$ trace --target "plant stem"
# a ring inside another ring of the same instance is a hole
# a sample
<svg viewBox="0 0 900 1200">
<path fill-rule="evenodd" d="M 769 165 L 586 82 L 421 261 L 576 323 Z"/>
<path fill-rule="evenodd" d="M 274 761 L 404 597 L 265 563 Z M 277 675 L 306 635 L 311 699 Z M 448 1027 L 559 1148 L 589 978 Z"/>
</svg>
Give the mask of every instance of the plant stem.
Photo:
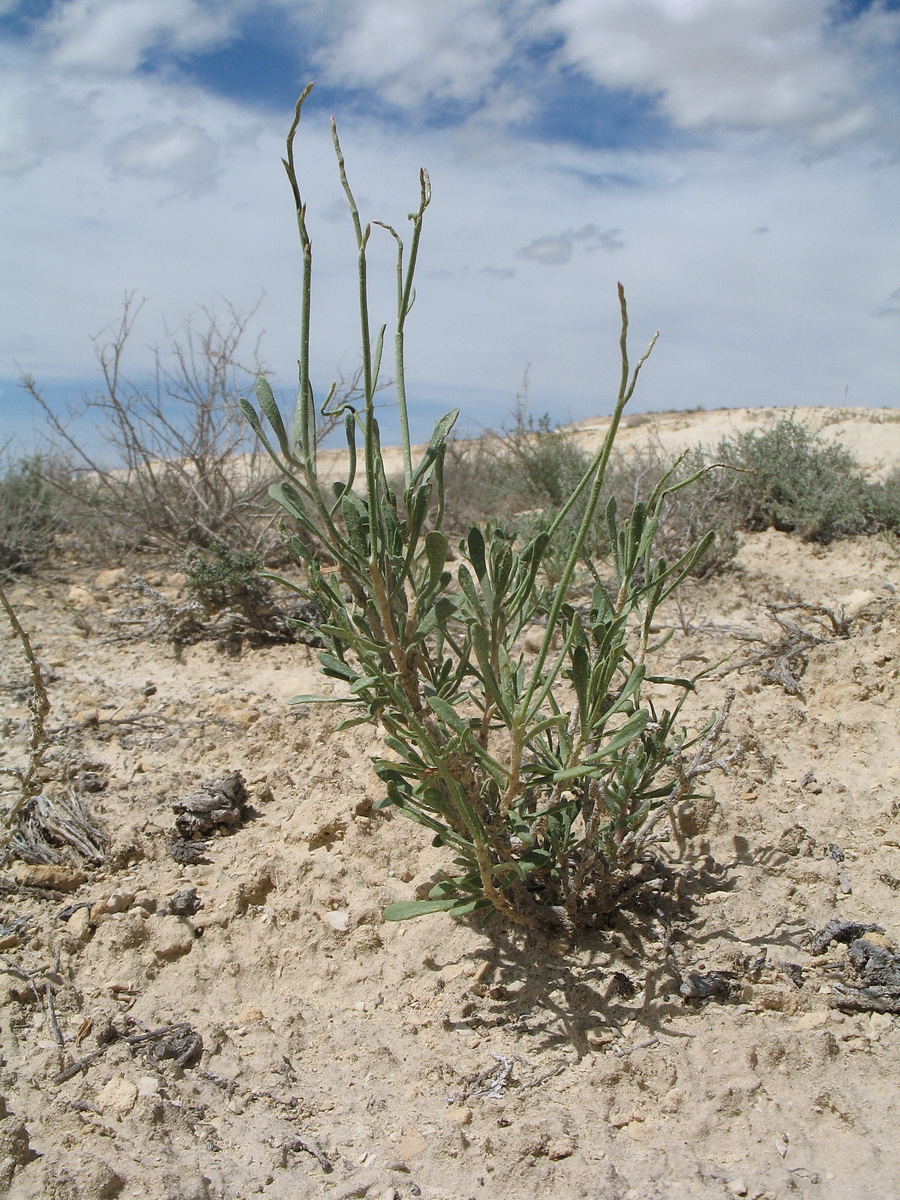
<svg viewBox="0 0 900 1200">
<path fill-rule="evenodd" d="M 306 207 L 302 200 L 294 164 L 294 140 L 299 123 L 302 107 L 313 86 L 310 82 L 296 103 L 294 119 L 288 134 L 286 147 L 287 157 L 282 161 L 288 176 L 294 198 L 303 258 L 301 305 L 300 351 L 298 360 L 299 388 L 293 429 L 295 438 L 299 433 L 303 460 L 309 479 L 315 476 L 315 459 L 317 442 L 315 429 L 316 423 L 310 384 L 309 369 L 312 259 L 312 247 L 306 224 Z"/>
<path fill-rule="evenodd" d="M 621 319 L 620 349 L 621 359 L 621 378 L 619 391 L 610 426 L 602 444 L 577 490 L 581 490 L 589 479 L 593 479 L 589 498 L 548 612 L 545 634 L 533 668 L 532 677 L 521 706 L 523 714 L 529 711 L 534 694 L 540 684 L 562 606 L 567 597 L 571 580 L 582 553 L 599 501 L 605 474 L 623 411 L 633 394 L 639 372 L 649 356 L 658 337 L 656 332 L 647 349 L 637 364 L 629 383 L 629 364 L 627 346 L 628 318 L 624 289 L 620 282 L 618 289 Z M 550 527 L 549 534 L 552 539 L 568 505 Z"/>
<path fill-rule="evenodd" d="M 0 582 L 0 604 L 6 613 L 14 633 L 19 640 L 30 668 L 34 692 L 29 704 L 32 712 L 29 762 L 21 777 L 21 793 L 19 799 L 2 818 L 8 834 L 16 817 L 30 798 L 39 791 L 37 773 L 41 765 L 43 751 L 47 741 L 45 720 L 51 709 L 41 669 L 33 650 L 29 636 L 21 624 Z"/>
</svg>

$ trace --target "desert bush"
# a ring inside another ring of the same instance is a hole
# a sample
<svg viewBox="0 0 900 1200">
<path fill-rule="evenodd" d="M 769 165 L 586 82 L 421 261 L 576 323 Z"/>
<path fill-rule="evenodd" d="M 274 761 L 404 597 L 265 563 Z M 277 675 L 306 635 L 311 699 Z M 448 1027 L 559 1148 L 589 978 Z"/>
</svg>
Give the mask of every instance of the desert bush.
<svg viewBox="0 0 900 1200">
<path fill-rule="evenodd" d="M 187 588 L 191 596 L 198 601 L 206 615 L 212 615 L 230 607 L 238 608 L 252 623 L 261 608 L 268 607 L 271 601 L 271 586 L 259 574 L 262 567 L 261 555 L 252 551 L 231 552 L 225 545 L 215 543 L 207 555 L 187 554 L 182 563 L 187 579 Z"/>
<path fill-rule="evenodd" d="M 83 548 L 109 549 L 209 547 L 217 541 L 267 554 L 279 545 L 266 490 L 274 475 L 271 464 L 248 433 L 235 401 L 242 376 L 251 378 L 261 370 L 258 360 L 242 367 L 239 355 L 252 314 L 229 309 L 224 322 L 206 311 L 200 320 L 188 318 L 155 353 L 155 365 L 150 385 L 132 381 L 125 375 L 127 350 L 141 306 L 129 298 L 108 339 L 95 338 L 96 355 L 105 388 L 93 397 L 84 397 L 62 418 L 46 402 L 33 378 L 25 376 L 22 384 L 44 412 L 54 450 L 65 452 L 76 474 L 60 485 L 79 514 Z M 94 437 L 82 431 L 93 426 Z"/>
<path fill-rule="evenodd" d="M 872 485 L 875 516 L 881 528 L 890 534 L 897 535 L 900 530 L 900 467 L 896 467 L 883 481 Z"/>
<path fill-rule="evenodd" d="M 20 458 L 0 460 L 0 571 L 26 572 L 45 561 L 52 551 L 56 535 L 72 527 L 69 506 L 61 489 L 68 479 L 69 473 L 63 462 L 36 454 Z"/>
<path fill-rule="evenodd" d="M 512 421 L 498 432 L 487 430 L 479 438 L 462 441 L 448 438 L 444 466 L 445 528 L 452 533 L 463 533 L 472 522 L 498 517 L 508 522 L 519 515 L 529 518 L 537 514 L 550 514 L 559 511 L 581 479 L 591 457 L 579 447 L 573 433 L 552 425 L 548 413 L 536 419 L 528 407 L 527 373 L 525 384 L 512 409 Z M 577 510 L 570 514 L 570 523 L 576 520 Z"/>
<path fill-rule="evenodd" d="M 551 429 L 546 417 L 535 423 L 517 404 L 513 428 L 469 442 L 449 442 L 444 472 L 447 533 L 460 534 L 473 522 L 499 521 L 523 543 L 552 524 L 590 463 L 590 456 L 578 445 L 577 435 L 567 429 Z M 606 469 L 598 512 L 585 540 L 584 555 L 594 561 L 606 559 L 611 550 L 604 510 L 612 497 L 620 510 L 628 510 L 667 481 L 669 487 L 661 506 L 656 537 L 657 551 L 671 561 L 681 556 L 710 529 L 717 535 L 707 551 L 696 563 L 691 573 L 699 577 L 721 571 L 731 562 L 738 548 L 737 530 L 743 525 L 731 497 L 735 476 L 708 461 L 700 449 L 675 457 L 651 441 L 624 452 L 614 449 Z M 546 578 L 557 579 L 559 559 L 565 559 L 565 540 L 574 536 L 584 511 L 584 499 L 570 507 L 542 564 Z M 692 487 L 671 488 L 690 479 L 696 480 Z"/>
<path fill-rule="evenodd" d="M 876 492 L 846 447 L 827 441 L 792 416 L 782 418 L 769 431 L 744 433 L 721 441 L 714 455 L 725 466 L 723 506 L 744 530 L 758 530 L 773 527 L 782 531 L 798 533 L 804 540 L 827 543 L 837 538 L 875 531 L 879 520 Z M 714 497 L 723 484 L 721 477 L 706 482 Z"/>
<path fill-rule="evenodd" d="M 457 569 L 449 570 L 443 474 L 455 411 L 440 419 L 420 460 L 414 463 L 408 429 L 404 360 L 405 328 L 414 297 L 413 276 L 430 184 L 423 170 L 408 253 L 395 229 L 385 226 L 397 246 L 397 305 L 394 335 L 397 401 L 404 465 L 401 494 L 386 479 L 374 402 L 385 330 L 371 334 L 366 281 L 366 249 L 372 230 L 361 223 L 334 129 L 339 174 L 348 201 L 358 249 L 364 409 L 343 413 L 350 461 L 346 478 L 326 494 L 317 475 L 314 404 L 309 383 L 309 326 L 312 250 L 294 159 L 294 143 L 307 88 L 297 105 L 284 161 L 294 197 L 303 256 L 300 386 L 293 428 L 289 434 L 265 377 L 257 381 L 258 410 L 245 400 L 242 409 L 284 476 L 270 491 L 287 513 L 285 536 L 306 570 L 300 590 L 326 618 L 317 631 L 329 645 L 319 656 L 321 669 L 343 692 L 333 697 L 296 696 L 296 702 L 331 702 L 350 708 L 346 726 L 374 720 L 383 728 L 385 752 L 373 765 L 387 792 L 381 803 L 424 826 L 453 862 L 427 898 L 387 906 L 386 917 L 399 920 L 431 911 L 495 914 L 532 929 L 589 925 L 612 907 L 628 870 L 655 839 L 659 820 L 696 792 L 697 780 L 715 766 L 714 747 L 724 716 L 692 735 L 679 728 L 680 713 L 697 680 L 663 677 L 654 671 L 651 630 L 657 608 L 679 585 L 708 547 L 709 534 L 671 564 L 653 553 L 660 512 L 670 493 L 667 481 L 621 519 L 614 500 L 605 509 L 614 580 L 611 587 L 596 577 L 589 606 L 574 606 L 570 587 L 598 509 L 616 431 L 654 341 L 633 369 L 628 363 L 626 299 L 620 286 L 621 380 L 609 434 L 547 528 L 520 546 L 504 529 L 472 527 L 459 545 Z M 541 581 L 541 566 L 576 503 L 584 508 L 558 581 L 550 588 Z M 309 546 L 313 536 L 328 546 L 335 567 L 326 571 Z M 537 650 L 526 650 L 524 635 L 530 628 L 538 634 Z M 671 704 L 651 699 L 652 691 L 672 696 Z M 357 483 L 359 436 L 363 470 Z"/>
</svg>

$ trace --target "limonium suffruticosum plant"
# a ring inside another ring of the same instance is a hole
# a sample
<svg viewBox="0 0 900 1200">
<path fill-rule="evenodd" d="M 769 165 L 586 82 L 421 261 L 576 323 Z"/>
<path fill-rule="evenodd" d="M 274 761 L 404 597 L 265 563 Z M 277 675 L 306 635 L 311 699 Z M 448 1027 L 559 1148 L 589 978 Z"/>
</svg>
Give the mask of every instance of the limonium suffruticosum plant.
<svg viewBox="0 0 900 1200">
<path fill-rule="evenodd" d="M 297 696 L 295 702 L 344 704 L 351 712 L 342 727 L 373 720 L 383 729 L 385 754 L 373 763 L 387 793 L 380 802 L 424 826 L 448 852 L 448 869 L 426 898 L 389 904 L 384 916 L 398 920 L 430 912 L 498 914 L 519 925 L 542 929 L 590 924 L 612 907 L 627 871 L 657 837 L 658 820 L 695 792 L 696 779 L 718 765 L 711 755 L 725 716 L 692 737 L 676 728 L 681 708 L 697 681 L 653 675 L 651 635 L 656 610 L 685 578 L 710 543 L 711 533 L 672 564 L 654 557 L 653 546 L 667 480 L 621 522 L 613 501 L 606 508 L 613 581 L 582 559 L 620 419 L 653 343 L 632 369 L 628 359 L 626 301 L 620 285 L 621 377 L 609 432 L 574 491 L 549 525 L 522 545 L 498 528 L 472 528 L 454 557 L 444 532 L 442 471 L 447 441 L 458 412 L 442 417 L 417 462 L 411 445 L 404 371 L 404 329 L 415 298 L 413 281 L 423 219 L 431 197 L 428 175 L 422 171 L 408 254 L 395 228 L 381 226 L 396 242 L 395 385 L 403 461 L 403 487 L 397 495 L 386 475 L 374 402 L 386 332 L 370 329 L 366 252 L 372 226 L 362 226 L 333 121 L 334 147 L 357 243 L 364 406 L 343 412 L 348 452 L 346 477 L 326 490 L 317 470 L 315 405 L 310 380 L 311 242 L 293 154 L 305 90 L 297 105 L 284 163 L 295 201 L 303 258 L 299 391 L 292 429 L 288 433 L 266 379 L 257 381 L 258 411 L 244 399 L 241 407 L 284 476 L 269 490 L 286 512 L 283 534 L 304 567 L 303 595 L 314 602 L 323 619 L 316 632 L 331 645 L 318 656 L 322 672 L 343 684 L 340 697 Z M 563 537 L 572 539 L 552 586 L 546 582 L 541 563 Z M 576 608 L 574 581 L 594 576 L 590 603 Z M 579 500 L 584 507 L 573 539 L 565 530 L 565 517 Z M 659 709 L 646 693 L 666 689 L 675 697 L 670 707 Z M 526 651 L 524 633 L 543 626 L 538 649 Z"/>
</svg>

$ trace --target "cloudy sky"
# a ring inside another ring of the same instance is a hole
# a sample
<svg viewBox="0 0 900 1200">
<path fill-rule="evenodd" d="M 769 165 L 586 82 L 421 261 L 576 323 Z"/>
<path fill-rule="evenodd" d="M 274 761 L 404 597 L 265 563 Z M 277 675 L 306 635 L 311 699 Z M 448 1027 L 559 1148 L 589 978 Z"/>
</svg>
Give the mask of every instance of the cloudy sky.
<svg viewBox="0 0 900 1200">
<path fill-rule="evenodd" d="M 327 120 L 335 114 L 364 220 L 384 220 L 400 230 L 418 198 L 418 168 L 429 168 L 434 191 L 421 248 L 417 304 L 408 326 L 409 385 L 418 435 L 447 407 L 460 406 L 470 425 L 501 426 L 528 367 L 532 408 L 562 421 L 609 411 L 616 383 L 617 279 L 627 287 L 636 351 L 658 327 L 662 333 L 634 406 L 640 410 L 747 405 L 900 405 L 900 0 L 0 0 L 0 433 L 27 437 L 36 419 L 15 380 L 29 371 L 55 402 L 98 386 L 92 339 L 117 318 L 126 293 L 147 299 L 131 344 L 130 371 L 138 376 L 167 330 L 198 309 L 258 308 L 253 324 L 275 384 L 286 394 L 294 387 L 299 269 L 294 214 L 280 159 L 296 96 L 314 80 L 297 147 L 316 265 L 313 374 L 319 388 L 356 365 L 354 245 L 334 166 Z M 376 229 L 371 244 L 374 320 L 391 317 L 393 250 L 388 235 Z"/>
</svg>

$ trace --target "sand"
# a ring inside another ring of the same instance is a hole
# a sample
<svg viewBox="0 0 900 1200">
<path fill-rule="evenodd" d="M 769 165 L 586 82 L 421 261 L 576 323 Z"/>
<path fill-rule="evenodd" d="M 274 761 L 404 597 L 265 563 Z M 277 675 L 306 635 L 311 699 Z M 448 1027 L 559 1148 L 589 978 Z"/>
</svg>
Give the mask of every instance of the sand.
<svg viewBox="0 0 900 1200">
<path fill-rule="evenodd" d="M 338 732 L 333 709 L 288 706 L 291 695 L 326 689 L 307 646 L 276 646 L 229 656 L 205 642 L 176 653 L 166 640 L 128 639 L 137 595 L 127 587 L 135 564 L 102 570 L 68 561 L 12 585 L 11 599 L 52 674 L 48 795 L 77 783 L 112 839 L 109 860 L 64 892 L 40 886 L 15 862 L 0 874 L 0 1192 L 23 1198 L 161 1200 L 337 1198 L 475 1200 L 719 1200 L 730 1197 L 860 1200 L 900 1195 L 898 1017 L 835 1006 L 854 978 L 846 945 L 834 942 L 817 955 L 809 937 L 834 919 L 879 926 L 882 949 L 900 939 L 900 555 L 882 538 L 858 539 L 818 548 L 773 531 L 746 536 L 734 570 L 686 589 L 664 665 L 681 673 L 730 656 L 697 693 L 691 720 L 704 720 L 737 688 L 722 751 L 744 750 L 731 772 L 710 777 L 711 799 L 695 800 L 630 906 L 574 945 L 438 916 L 399 925 L 382 922 L 384 905 L 413 895 L 445 861 L 422 829 L 372 808 L 382 791 L 367 762 L 380 743 L 373 726 Z M 210 838 L 203 864 L 178 864 L 170 855 L 174 804 L 206 780 L 236 771 L 247 781 L 252 813 L 229 833 Z M 656 437 L 668 448 L 773 421 L 772 409 L 632 418 L 625 439 Z M 8 630 L 0 629 L 1 767 L 23 762 L 27 735 L 26 666 Z M 824 423 L 873 468 L 900 463 L 898 414 L 835 409 Z M 748 661 L 783 635 L 766 604 L 822 606 L 836 618 L 799 608 L 786 615 L 811 634 L 792 695 L 771 660 Z M 176 600 L 184 580 L 161 563 L 138 564 L 151 583 Z M 691 999 L 691 978 L 716 975 L 716 995 Z"/>
</svg>

